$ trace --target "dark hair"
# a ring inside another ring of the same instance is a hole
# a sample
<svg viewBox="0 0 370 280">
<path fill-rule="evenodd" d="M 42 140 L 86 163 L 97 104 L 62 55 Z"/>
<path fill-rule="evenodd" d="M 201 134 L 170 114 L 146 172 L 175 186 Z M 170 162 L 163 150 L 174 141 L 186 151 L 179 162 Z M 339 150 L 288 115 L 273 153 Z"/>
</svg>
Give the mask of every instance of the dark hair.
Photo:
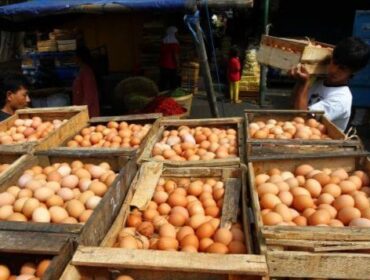
<svg viewBox="0 0 370 280">
<path fill-rule="evenodd" d="M 370 50 L 368 45 L 364 41 L 359 38 L 353 37 L 348 37 L 337 44 L 333 52 L 333 62 L 338 65 L 346 67 L 350 69 L 354 72 L 356 72 L 360 70 L 366 66 L 369 60 L 370 56 Z"/>
<path fill-rule="evenodd" d="M 83 46 L 79 46 L 76 50 L 76 56 L 81 59 L 82 62 L 89 65 L 90 66 L 92 66 L 93 62 L 93 58 L 90 51 L 87 47 L 82 45 Z"/>
<path fill-rule="evenodd" d="M 0 80 L 0 106 L 4 106 L 6 102 L 7 92 L 9 91 L 14 92 L 18 91 L 22 87 L 27 88 L 29 87 L 29 83 L 27 79 L 24 75 L 17 73 L 8 73 L 1 77 Z"/>
<path fill-rule="evenodd" d="M 229 51 L 229 56 L 232 57 L 238 57 L 239 55 L 239 50 L 236 46 L 232 46 Z"/>
</svg>

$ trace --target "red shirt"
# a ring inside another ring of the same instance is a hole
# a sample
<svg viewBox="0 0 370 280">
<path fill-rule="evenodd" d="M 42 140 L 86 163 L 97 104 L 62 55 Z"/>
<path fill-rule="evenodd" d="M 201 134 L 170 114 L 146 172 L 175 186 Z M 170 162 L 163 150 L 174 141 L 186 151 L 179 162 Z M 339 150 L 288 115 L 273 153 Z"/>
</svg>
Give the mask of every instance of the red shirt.
<svg viewBox="0 0 370 280">
<path fill-rule="evenodd" d="M 180 47 L 178 43 L 174 43 L 166 44 L 162 43 L 161 47 L 160 66 L 164 68 L 171 69 L 176 69 L 177 67 L 175 56 L 179 53 L 180 49 Z"/>
<path fill-rule="evenodd" d="M 230 58 L 228 62 L 228 78 L 230 82 L 233 82 L 240 81 L 241 77 L 240 71 L 241 69 L 239 58 L 235 57 L 231 58 Z"/>
<path fill-rule="evenodd" d="M 94 74 L 92 70 L 88 65 L 82 66 L 78 75 L 73 83 L 73 105 L 88 105 L 89 117 L 96 117 L 100 115 L 99 108 L 99 102 L 98 91 L 96 82 Z"/>
</svg>

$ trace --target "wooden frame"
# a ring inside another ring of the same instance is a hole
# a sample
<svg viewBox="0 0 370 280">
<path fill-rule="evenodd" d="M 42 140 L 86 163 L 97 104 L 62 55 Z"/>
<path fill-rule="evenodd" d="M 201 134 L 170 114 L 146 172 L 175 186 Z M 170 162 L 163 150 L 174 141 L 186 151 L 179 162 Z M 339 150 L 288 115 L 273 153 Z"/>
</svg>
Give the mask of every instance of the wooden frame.
<svg viewBox="0 0 370 280">
<path fill-rule="evenodd" d="M 256 175 L 278 166 L 283 166 L 284 170 L 291 171 L 300 164 L 307 163 L 307 158 L 287 159 L 283 158 L 269 161 L 257 160 L 248 164 L 249 186 L 252 199 L 252 210 L 254 214 L 255 225 L 254 229 L 260 252 L 266 255 L 269 271 L 271 277 L 310 277 L 344 279 L 368 279 L 370 270 L 369 262 L 370 258 L 370 228 L 356 228 L 346 227 L 342 228 L 311 226 L 263 226 L 258 195 L 254 181 Z M 328 159 L 322 156 L 309 157 L 309 163 L 316 168 L 344 168 L 347 172 L 359 168 L 370 172 L 370 161 L 368 157 L 346 156 Z"/>
<path fill-rule="evenodd" d="M 26 169 L 38 164 L 42 166 L 47 166 L 56 162 L 71 162 L 78 159 L 86 163 L 99 163 L 104 161 L 109 163 L 114 171 L 120 173 L 107 191 L 89 219 L 84 225 L 78 224 L 60 224 L 46 223 L 20 222 L 0 221 L 0 230 L 26 231 L 37 232 L 60 233 L 69 234 L 74 237 L 78 238 L 81 244 L 92 245 L 97 245 L 105 235 L 118 212 L 125 196 L 129 185 L 136 170 L 136 166 L 133 160 L 127 166 L 122 163 L 119 155 L 114 156 L 94 155 L 85 154 L 81 156 L 64 155 L 63 153 L 50 155 L 46 152 L 34 156 L 30 156 L 18 163 L 16 167 L 13 171 L 6 174 L 6 179 L 0 187 L 0 191 L 5 191 L 9 186 L 14 185 Z"/>
<path fill-rule="evenodd" d="M 109 154 L 113 153 L 116 154 L 120 153 L 123 158 L 123 156 L 130 157 L 133 152 L 139 152 L 145 145 L 152 132 L 155 125 L 156 120 L 162 117 L 162 114 L 152 113 L 154 114 L 141 114 L 120 116 L 106 117 L 96 117 L 91 119 L 78 131 L 68 137 L 60 146 L 53 149 L 58 152 L 63 152 L 66 154 L 79 154 L 88 153 L 92 154 L 97 153 L 105 153 Z M 130 123 L 140 124 L 144 124 L 148 123 L 154 125 L 150 130 L 146 136 L 138 149 L 132 148 L 92 148 L 90 147 L 86 148 L 80 147 L 74 148 L 70 148 L 66 146 L 67 142 L 75 136 L 80 133 L 83 128 L 93 125 L 106 124 L 110 121 L 115 121 L 119 122 L 126 121 Z"/>
<path fill-rule="evenodd" d="M 278 159 L 281 155 L 314 153 L 322 151 L 326 153 L 331 153 L 358 150 L 362 150 L 362 144 L 360 140 L 353 140 L 347 139 L 346 135 L 340 130 L 329 120 L 324 116 L 324 112 L 319 111 L 297 110 L 245 110 L 245 126 L 246 142 L 247 158 L 251 160 L 255 158 L 263 158 L 267 159 L 272 158 L 277 155 Z M 328 136 L 332 138 L 331 140 L 314 140 L 292 139 L 282 140 L 284 139 L 255 139 L 250 137 L 249 130 L 249 125 L 251 122 L 266 121 L 273 118 L 278 121 L 288 121 L 293 119 L 295 117 L 301 117 L 305 119 L 312 117 L 324 124 L 327 128 Z"/>
<path fill-rule="evenodd" d="M 161 163 L 150 162 L 144 164 L 133 181 L 120 212 L 110 230 L 99 247 L 89 247 L 79 246 L 70 264 L 62 276 L 63 280 L 69 279 L 74 280 L 84 274 L 88 275 L 97 271 L 101 273 L 112 273 L 116 270 L 132 275 L 136 279 L 151 279 L 155 280 L 174 279 L 184 280 L 189 279 L 215 280 L 222 279 L 262 279 L 262 276 L 268 274 L 264 256 L 251 254 L 239 255 L 222 255 L 202 253 L 169 252 L 153 250 L 132 250 L 120 248 L 111 248 L 114 244 L 120 230 L 124 224 L 132 206 L 144 205 L 151 200 L 152 193 L 160 177 L 172 178 L 191 177 L 189 178 L 211 177 L 225 180 L 225 203 L 223 208 L 228 214 L 224 213 L 221 219 L 231 221 L 229 214 L 235 209 L 234 199 L 227 200 L 228 194 L 238 196 L 241 200 L 242 211 L 243 215 L 242 220 L 248 248 L 251 251 L 251 246 L 247 205 L 247 199 L 244 174 L 241 168 L 189 168 L 185 169 L 171 168 L 163 168 Z M 240 193 L 235 192 L 237 184 L 241 184 Z M 149 182 L 146 178 L 155 178 Z M 140 196 L 136 196 L 136 192 L 140 192 Z"/>
<path fill-rule="evenodd" d="M 0 164 L 10 164 L 10 166 L 0 174 L 0 186 L 5 183 L 8 178 L 7 174 L 13 174 L 21 163 L 27 161 L 30 156 L 28 155 L 24 155 L 9 153 L 1 153 L 0 156 Z"/>
<path fill-rule="evenodd" d="M 57 146 L 70 136 L 74 134 L 82 128 L 87 122 L 89 118 L 87 106 L 71 106 L 67 107 L 53 107 L 47 108 L 25 109 L 17 110 L 15 114 L 0 123 L 0 131 L 5 131 L 12 127 L 16 119 L 21 118 L 25 118 L 37 116 L 41 117 L 44 120 L 52 120 L 58 118 L 68 119 L 68 122 L 64 123 L 61 127 L 50 133 L 42 141 L 31 141 L 18 144 L 4 145 L 0 145 L 0 152 L 11 153 L 32 153 L 36 151 L 43 151 Z"/>
<path fill-rule="evenodd" d="M 185 120 L 165 118 L 161 119 L 158 123 L 158 128 L 156 127 L 146 145 L 139 155 L 138 160 L 138 164 L 149 161 L 159 161 L 152 158 L 151 153 L 154 145 L 160 140 L 165 129 L 172 127 L 178 127 L 184 125 L 192 127 L 200 126 L 213 127 L 220 127 L 233 128 L 237 131 L 238 153 L 238 157 L 232 158 L 208 160 L 190 161 L 173 161 L 167 160 L 161 161 L 166 167 L 193 167 L 198 166 L 202 167 L 207 166 L 211 167 L 222 166 L 239 166 L 241 162 L 244 162 L 244 123 L 242 118 L 237 118 L 232 118 L 203 119 L 187 119 Z"/>
<path fill-rule="evenodd" d="M 300 63 L 305 66 L 309 74 L 323 75 L 327 73 L 327 66 L 330 61 L 334 47 L 333 45 L 313 41 L 312 43 L 320 44 L 323 47 L 318 47 L 314 45 L 310 45 L 308 40 L 298 40 L 287 38 L 282 38 L 265 35 L 263 35 L 261 41 L 260 47 L 257 55 L 257 59 L 259 63 L 288 71 L 293 67 Z"/>
<path fill-rule="evenodd" d="M 76 247 L 72 240 L 70 240 L 68 236 L 63 234 L 56 234 L 33 232 L 3 231 L 0 231 L 0 263 L 6 264 L 14 267 L 16 266 L 20 268 L 19 266 L 28 261 L 39 260 L 47 258 L 51 258 L 51 262 L 43 277 L 44 280 L 50 280 L 59 279 L 66 266 L 72 257 Z"/>
</svg>

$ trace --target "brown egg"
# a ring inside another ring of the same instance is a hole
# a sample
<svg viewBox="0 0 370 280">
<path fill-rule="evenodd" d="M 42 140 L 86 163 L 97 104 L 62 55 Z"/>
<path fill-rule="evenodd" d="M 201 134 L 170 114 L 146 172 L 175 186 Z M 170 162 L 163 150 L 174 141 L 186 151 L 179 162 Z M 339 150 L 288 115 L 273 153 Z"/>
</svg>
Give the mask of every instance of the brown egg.
<svg viewBox="0 0 370 280">
<path fill-rule="evenodd" d="M 143 216 L 144 220 L 151 221 L 152 221 L 155 216 L 159 215 L 158 211 L 154 209 L 148 209 L 144 211 Z"/>
<path fill-rule="evenodd" d="M 149 238 L 152 237 L 152 236 L 154 232 L 154 227 L 152 223 L 150 222 L 144 221 L 136 228 L 139 233 Z"/>
<path fill-rule="evenodd" d="M 2 192 L 4 193 L 0 193 L 0 207 L 7 205 L 12 205 L 15 201 L 15 196 L 8 192 Z"/>
<path fill-rule="evenodd" d="M 290 206 L 292 204 L 293 200 L 293 195 L 288 191 L 280 191 L 278 195 L 278 197 L 281 201 L 283 203 L 288 206 Z"/>
<path fill-rule="evenodd" d="M 205 221 L 205 216 L 202 214 L 194 214 L 189 220 L 188 218 L 187 225 L 188 225 L 194 229 L 196 229 L 200 227 Z"/>
<path fill-rule="evenodd" d="M 229 245 L 232 240 L 233 240 L 233 236 L 231 231 L 225 228 L 219 228 L 215 233 L 213 237 L 214 241 L 217 242 L 221 243 L 225 245 Z"/>
<path fill-rule="evenodd" d="M 310 225 L 314 225 L 327 224 L 330 222 L 331 218 L 329 211 L 328 211 L 325 209 L 319 209 L 308 218 L 308 224 Z"/>
<path fill-rule="evenodd" d="M 356 176 L 351 176 L 347 179 L 350 181 L 354 183 L 356 187 L 357 191 L 358 190 L 362 187 L 362 181 L 360 177 Z"/>
<path fill-rule="evenodd" d="M 244 242 L 245 238 L 243 231 L 241 229 L 234 227 L 232 227 L 230 231 L 231 231 L 233 237 L 232 239 L 233 241 L 237 241 Z"/>
<path fill-rule="evenodd" d="M 71 189 L 67 188 L 61 188 L 57 193 L 57 195 L 61 197 L 64 201 L 68 201 L 74 198 L 74 193 Z"/>
<path fill-rule="evenodd" d="M 40 202 L 44 202 L 48 200 L 48 199 L 54 195 L 54 190 L 51 189 L 47 187 L 43 187 L 36 189 L 34 192 L 34 197 L 40 201 Z"/>
<path fill-rule="evenodd" d="M 172 207 L 179 206 L 186 207 L 187 203 L 185 196 L 177 193 L 172 193 L 168 198 L 167 203 Z"/>
<path fill-rule="evenodd" d="M 221 214 L 221 209 L 216 206 L 211 206 L 206 208 L 205 209 L 205 214 L 214 218 L 216 218 L 220 216 Z"/>
<path fill-rule="evenodd" d="M 123 238 L 122 238 L 119 243 L 119 247 L 129 249 L 136 249 L 138 248 L 138 244 L 135 238 L 136 237 L 131 236 L 127 236 Z"/>
<path fill-rule="evenodd" d="M 370 208 L 366 209 L 361 210 L 361 217 L 364 218 L 370 219 Z"/>
<path fill-rule="evenodd" d="M 127 217 L 126 226 L 131 227 L 135 227 L 135 228 L 139 226 L 142 222 L 142 218 L 140 216 L 131 214 Z"/>
<path fill-rule="evenodd" d="M 308 179 L 305 183 L 305 187 L 310 193 L 312 197 L 318 197 L 320 194 L 322 189 L 320 184 L 317 180 L 313 179 Z"/>
<path fill-rule="evenodd" d="M 215 242 L 210 238 L 202 238 L 204 239 L 200 239 L 199 244 L 199 250 L 202 252 L 206 252 L 207 248 Z"/>
<path fill-rule="evenodd" d="M 268 180 L 270 176 L 266 174 L 260 174 L 256 176 L 255 181 L 255 182 L 257 186 L 264 183 Z"/>
<path fill-rule="evenodd" d="M 194 234 L 188 234 L 182 238 L 180 242 L 180 245 L 183 249 L 183 247 L 190 246 L 196 248 L 197 251 L 199 247 L 199 241 L 196 235 Z"/>
<path fill-rule="evenodd" d="M 311 197 L 306 195 L 297 195 L 299 196 L 295 196 L 293 200 L 293 206 L 296 210 L 301 211 L 302 211 L 307 208 L 310 208 L 314 206 L 314 203 Z"/>
<path fill-rule="evenodd" d="M 59 183 L 62 181 L 62 177 L 60 173 L 57 171 L 52 171 L 54 172 L 50 172 L 47 176 L 47 181 L 55 181 Z"/>
<path fill-rule="evenodd" d="M 369 177 L 365 172 L 361 171 L 357 170 L 359 171 L 356 171 L 352 174 L 358 176 L 362 181 L 362 186 L 369 186 L 370 181 Z"/>
<path fill-rule="evenodd" d="M 353 197 L 347 194 L 343 194 L 345 195 L 341 195 L 335 199 L 332 205 L 339 211 L 340 210 L 343 208 L 349 207 L 353 207 L 355 205 L 355 201 L 354 201 Z"/>
<path fill-rule="evenodd" d="M 247 250 L 245 246 L 242 242 L 238 241 L 231 241 L 229 245 L 228 244 L 228 249 L 230 254 L 246 254 L 247 252 Z"/>
<path fill-rule="evenodd" d="M 78 199 L 85 205 L 88 199 L 93 196 L 96 195 L 90 190 L 86 190 L 88 191 L 84 191 L 83 194 L 82 192 Z"/>
<path fill-rule="evenodd" d="M 282 182 L 277 182 L 275 185 L 278 187 L 279 191 L 280 192 L 285 191 L 289 191 L 290 187 L 290 186 L 287 182 L 281 181 Z M 290 177 L 288 180 L 291 179 Z"/>
<path fill-rule="evenodd" d="M 331 218 L 334 219 L 337 215 L 337 210 L 332 206 L 328 204 L 320 204 L 318 207 L 318 209 L 323 209 L 327 210 L 330 214 Z"/>
<path fill-rule="evenodd" d="M 108 188 L 107 187 L 105 184 L 99 181 L 92 181 L 90 185 L 89 186 L 89 190 L 91 190 L 95 195 L 103 197 L 106 192 Z"/>
<path fill-rule="evenodd" d="M 308 219 L 312 214 L 316 212 L 316 210 L 312 208 L 307 208 L 303 211 L 302 215 Z"/>
<path fill-rule="evenodd" d="M 293 222 L 298 226 L 306 226 L 308 221 L 307 222 L 307 218 L 303 216 L 297 216 L 297 217 L 293 219 Z"/>
<path fill-rule="evenodd" d="M 199 180 L 192 182 L 187 190 L 188 194 L 196 196 L 198 196 L 202 193 L 203 189 L 203 182 Z"/>
<path fill-rule="evenodd" d="M 169 237 L 175 239 L 176 237 L 176 230 L 174 226 L 170 224 L 165 224 L 160 227 L 159 232 L 160 237 Z"/>
<path fill-rule="evenodd" d="M 340 169 L 335 170 L 331 173 L 331 177 L 337 177 L 341 179 L 341 180 L 345 180 L 349 177 L 347 172 L 342 168 L 338 168 Z"/>
<path fill-rule="evenodd" d="M 89 219 L 93 212 L 93 210 L 89 209 L 86 210 L 85 209 L 79 217 L 79 221 L 83 223 L 87 222 L 88 218 Z"/>
<path fill-rule="evenodd" d="M 177 250 L 179 246 L 179 242 L 174 238 L 170 237 L 160 237 L 157 244 L 157 248 L 160 250 L 171 250 L 169 251 L 175 250 L 175 251 Z"/>
<path fill-rule="evenodd" d="M 30 198 L 25 201 L 22 209 L 22 213 L 28 218 L 31 218 L 35 209 L 36 209 L 40 206 L 40 202 L 36 199 L 34 198 Z"/>
<path fill-rule="evenodd" d="M 162 204 L 162 203 L 166 202 L 169 196 L 165 191 L 156 191 L 153 196 L 153 200 L 158 204 Z"/>
<path fill-rule="evenodd" d="M 69 214 L 69 216 L 73 217 L 77 219 L 85 210 L 84 204 L 79 201 L 80 200 L 74 199 L 69 201 L 66 204 L 66 209 Z"/>
<path fill-rule="evenodd" d="M 283 218 L 277 213 L 272 211 L 267 213 L 263 215 L 262 216 L 263 224 L 267 226 L 277 225 L 278 224 L 282 222 L 283 222 Z"/>
<path fill-rule="evenodd" d="M 54 223 L 60 223 L 68 217 L 68 213 L 67 212 L 64 208 L 57 206 L 53 206 L 49 209 L 51 220 Z"/>
<path fill-rule="evenodd" d="M 291 214 L 290 209 L 286 205 L 281 203 L 281 204 L 276 205 L 273 210 L 281 216 L 284 222 L 288 222 L 292 221 L 293 218 Z"/>
<path fill-rule="evenodd" d="M 263 196 L 265 194 L 270 193 L 276 195 L 279 193 L 279 189 L 275 184 L 271 183 L 265 183 L 258 185 L 257 190 L 259 196 Z"/>
<path fill-rule="evenodd" d="M 0 280 L 8 280 L 10 278 L 11 274 L 11 273 L 8 267 L 4 265 L 0 265 Z"/>
<path fill-rule="evenodd" d="M 295 175 L 298 176 L 300 175 L 305 176 L 309 173 L 315 169 L 310 165 L 306 164 L 305 164 L 298 166 L 295 170 Z"/>
<path fill-rule="evenodd" d="M 318 197 L 317 202 L 319 204 L 331 204 L 335 199 L 331 194 L 327 193 L 323 193 Z"/>
<path fill-rule="evenodd" d="M 362 210 L 370 208 L 370 202 L 368 198 L 365 195 L 357 194 L 353 196 L 353 197 L 355 201 L 355 207 L 359 209 L 360 210 Z"/>
<path fill-rule="evenodd" d="M 329 223 L 328 225 L 334 227 L 343 227 L 344 225 L 341 221 L 336 219 L 332 219 Z"/>
<path fill-rule="evenodd" d="M 225 189 L 223 188 L 217 188 L 219 189 L 214 189 L 213 194 L 214 199 L 217 200 L 221 200 L 219 199 L 223 198 L 225 191 Z"/>
<path fill-rule="evenodd" d="M 62 224 L 76 224 L 78 223 L 77 219 L 76 219 L 72 217 L 70 217 L 66 218 L 66 219 L 62 221 Z"/>
<path fill-rule="evenodd" d="M 207 222 L 205 223 L 204 223 L 196 229 L 196 234 L 199 239 L 208 238 L 212 236 L 214 234 L 215 230 L 211 223 Z"/>
<path fill-rule="evenodd" d="M 330 194 L 335 198 L 336 198 L 341 195 L 341 189 L 338 185 L 330 183 L 326 185 L 325 186 L 322 190 L 323 193 L 327 193 Z"/>
<path fill-rule="evenodd" d="M 351 221 L 352 220 L 356 218 L 360 218 L 361 216 L 361 212 L 357 208 L 351 207 L 344 207 L 338 211 L 337 219 L 339 219 L 344 225 L 348 225 Z"/>
<path fill-rule="evenodd" d="M 87 209 L 95 209 L 97 207 L 101 200 L 101 197 L 97 196 L 94 195 L 94 196 L 89 197 L 86 202 L 85 205 Z"/>
<path fill-rule="evenodd" d="M 311 193 L 306 189 L 302 187 L 295 187 L 290 190 L 290 191 L 293 195 L 294 196 L 302 195 L 311 196 Z"/>
<path fill-rule="evenodd" d="M 214 242 L 207 248 L 206 252 L 209 253 L 226 254 L 227 254 L 229 250 L 227 246 L 221 243 Z"/>
<path fill-rule="evenodd" d="M 169 214 L 171 210 L 171 206 L 166 203 L 163 203 L 159 205 L 157 209 L 160 215 L 165 215 Z"/>
<path fill-rule="evenodd" d="M 19 213 L 14 213 L 9 216 L 7 218 L 8 221 L 15 221 L 26 222 L 27 220 L 27 219 L 23 214 Z"/>
<path fill-rule="evenodd" d="M 188 235 L 194 235 L 195 233 L 192 227 L 188 226 L 184 226 L 182 227 L 181 227 L 177 233 L 176 238 L 181 242 L 184 237 Z"/>
<path fill-rule="evenodd" d="M 260 204 L 263 210 L 264 209 L 272 209 L 278 204 L 282 202 L 280 200 L 276 195 L 268 193 L 264 195 L 263 195 L 260 200 Z"/>
<path fill-rule="evenodd" d="M 23 264 L 20 270 L 20 274 L 24 274 L 33 275 L 36 273 L 36 265 L 33 263 L 28 262 L 28 263 Z"/>
<path fill-rule="evenodd" d="M 339 187 L 341 188 L 341 192 L 344 194 L 348 194 L 353 192 L 357 189 L 356 184 L 349 180 L 345 180 L 339 183 Z"/>
<path fill-rule="evenodd" d="M 177 213 L 173 213 L 169 215 L 168 222 L 177 227 L 179 227 L 184 225 L 186 221 L 186 217 L 181 214 Z"/>
</svg>

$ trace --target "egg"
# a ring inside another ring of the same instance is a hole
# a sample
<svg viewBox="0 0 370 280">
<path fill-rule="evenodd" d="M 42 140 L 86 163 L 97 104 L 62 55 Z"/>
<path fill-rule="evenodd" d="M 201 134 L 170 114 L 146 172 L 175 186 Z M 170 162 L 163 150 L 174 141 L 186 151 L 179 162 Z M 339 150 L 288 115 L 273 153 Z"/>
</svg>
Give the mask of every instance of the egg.
<svg viewBox="0 0 370 280">
<path fill-rule="evenodd" d="M 4 265 L 0 265 L 0 280 L 8 280 L 8 278 L 9 278 L 11 274 L 10 271 L 8 267 Z"/>
<path fill-rule="evenodd" d="M 13 208 L 11 205 L 5 205 L 1 207 L 0 208 L 0 220 L 5 220 L 11 215 L 14 213 Z"/>
<path fill-rule="evenodd" d="M 180 228 L 176 235 L 177 240 L 179 240 L 181 242 L 184 237 L 188 235 L 194 235 L 194 233 L 195 233 L 193 228 L 189 226 L 184 226 Z"/>
<path fill-rule="evenodd" d="M 60 223 L 68 217 L 68 213 L 67 212 L 63 207 L 57 206 L 53 206 L 49 208 L 50 216 L 52 222 L 55 223 Z"/>
<path fill-rule="evenodd" d="M 317 203 L 320 204 L 331 204 L 335 199 L 331 194 L 327 193 L 322 193 L 318 198 Z"/>
<path fill-rule="evenodd" d="M 341 188 L 341 193 L 345 194 L 349 194 L 353 192 L 357 189 L 356 184 L 349 180 L 344 180 L 339 183 L 339 187 Z"/>
<path fill-rule="evenodd" d="M 43 187 L 36 189 L 34 192 L 34 197 L 40 201 L 40 202 L 44 202 L 48 200 L 50 197 L 54 195 L 54 190 L 50 189 L 52 188 L 44 187 Z"/>
<path fill-rule="evenodd" d="M 246 246 L 241 242 L 239 241 L 231 241 L 229 245 L 228 244 L 228 249 L 230 254 L 246 254 L 247 252 Z"/>
<path fill-rule="evenodd" d="M 263 195 L 260 200 L 260 204 L 263 209 L 272 209 L 278 204 L 282 202 L 280 200 L 276 195 L 268 193 L 264 195 Z"/>
<path fill-rule="evenodd" d="M 353 218 L 349 224 L 349 226 L 358 227 L 370 227 L 370 219 L 362 218 L 354 218 L 354 220 Z"/>
<path fill-rule="evenodd" d="M 210 237 L 214 234 L 215 230 L 213 226 L 210 223 L 206 222 L 199 226 L 196 230 L 196 234 L 199 239 L 205 238 L 209 238 Z"/>
<path fill-rule="evenodd" d="M 186 207 L 187 203 L 185 196 L 177 193 L 172 193 L 168 198 L 167 203 L 172 207 L 179 206 Z"/>
<path fill-rule="evenodd" d="M 106 192 L 108 188 L 104 183 L 98 181 L 94 181 L 89 185 L 88 189 L 92 191 L 95 195 L 99 196 L 103 196 Z"/>
<path fill-rule="evenodd" d="M 232 240 L 233 240 L 233 236 L 231 231 L 225 228 L 219 228 L 215 233 L 213 237 L 214 241 L 217 242 L 221 243 L 225 245 L 229 245 Z"/>
<path fill-rule="evenodd" d="M 323 193 L 327 193 L 331 195 L 335 198 L 336 198 L 341 195 L 341 189 L 338 185 L 330 183 L 326 185 L 325 185 L 323 189 L 322 190 Z"/>
<path fill-rule="evenodd" d="M 332 205 L 339 211 L 340 210 L 343 208 L 349 207 L 353 207 L 355 205 L 355 201 L 352 196 L 345 194 L 343 195 L 341 195 L 335 199 Z"/>
<path fill-rule="evenodd" d="M 303 211 L 304 209 L 313 207 L 314 205 L 314 203 L 311 197 L 307 195 L 298 195 L 294 197 L 293 202 L 293 207 L 299 211 Z"/>
<path fill-rule="evenodd" d="M 69 215 L 69 216 L 73 217 L 77 219 L 85 210 L 84 204 L 78 200 L 76 199 L 75 199 L 68 201 L 66 204 L 66 209 Z"/>
<path fill-rule="evenodd" d="M 160 237 L 169 237 L 175 239 L 176 237 L 176 230 L 174 226 L 170 224 L 165 224 L 160 227 L 159 232 Z"/>
<path fill-rule="evenodd" d="M 7 205 L 12 205 L 15 201 L 15 196 L 8 192 L 2 192 L 4 193 L 0 193 L 0 207 Z"/>
<path fill-rule="evenodd" d="M 57 195 L 61 197 L 64 201 L 68 201 L 74 198 L 74 193 L 71 189 L 67 188 L 61 188 L 57 193 Z"/>
<path fill-rule="evenodd" d="M 198 250 L 199 246 L 199 242 L 198 238 L 194 233 L 190 233 L 183 237 L 180 241 L 180 246 L 183 248 L 189 246 L 190 246 L 196 249 L 196 251 Z"/>
<path fill-rule="evenodd" d="M 275 184 L 271 183 L 263 183 L 259 185 L 258 184 L 257 191 L 259 196 L 261 196 L 265 194 L 270 193 L 276 195 L 279 193 L 279 189 Z"/>
<path fill-rule="evenodd" d="M 35 209 L 32 214 L 32 221 L 36 222 L 45 223 L 50 223 L 51 219 L 50 214 L 48 210 L 42 207 L 39 207 Z"/>
<path fill-rule="evenodd" d="M 54 172 L 50 172 L 47 176 L 47 181 L 54 181 L 60 183 L 62 179 L 62 175 L 57 171 L 52 171 Z"/>
<path fill-rule="evenodd" d="M 357 208 L 351 207 L 344 207 L 338 211 L 337 219 L 339 219 L 344 225 L 348 225 L 353 219 L 362 217 L 361 216 L 361 212 Z"/>
<path fill-rule="evenodd" d="M 310 165 L 306 164 L 305 164 L 298 166 L 295 170 L 295 175 L 299 176 L 300 175 L 305 176 L 309 173 L 315 169 Z"/>
<path fill-rule="evenodd" d="M 308 220 L 308 224 L 310 225 L 314 225 L 327 224 L 330 222 L 331 218 L 329 211 L 328 211 L 325 209 L 320 209 L 316 211 L 316 212 L 309 216 Z"/>
<path fill-rule="evenodd" d="M 32 217 L 35 210 L 40 207 L 40 203 L 37 199 L 33 198 L 30 198 L 25 201 L 23 206 L 22 208 L 22 212 L 27 218 L 31 218 Z"/>
<path fill-rule="evenodd" d="M 7 220 L 10 221 L 26 222 L 27 220 L 27 219 L 23 214 L 19 213 L 15 213 L 11 214 L 10 216 L 8 216 Z"/>
<path fill-rule="evenodd" d="M 86 208 L 89 209 L 95 209 L 98 204 L 100 203 L 101 197 L 95 195 L 90 197 L 89 197 L 85 203 Z"/>
<path fill-rule="evenodd" d="M 177 250 L 179 246 L 179 242 L 174 238 L 170 237 L 160 237 L 157 244 L 157 248 L 160 250 Z"/>
<path fill-rule="evenodd" d="M 214 242 L 206 249 L 207 253 L 212 253 L 223 254 L 227 254 L 229 250 L 227 246 L 221 243 L 215 242 Z"/>
<path fill-rule="evenodd" d="M 362 210 L 370 208 L 370 202 L 368 198 L 365 195 L 357 194 L 353 196 L 355 202 L 355 206 L 357 209 Z"/>
</svg>

